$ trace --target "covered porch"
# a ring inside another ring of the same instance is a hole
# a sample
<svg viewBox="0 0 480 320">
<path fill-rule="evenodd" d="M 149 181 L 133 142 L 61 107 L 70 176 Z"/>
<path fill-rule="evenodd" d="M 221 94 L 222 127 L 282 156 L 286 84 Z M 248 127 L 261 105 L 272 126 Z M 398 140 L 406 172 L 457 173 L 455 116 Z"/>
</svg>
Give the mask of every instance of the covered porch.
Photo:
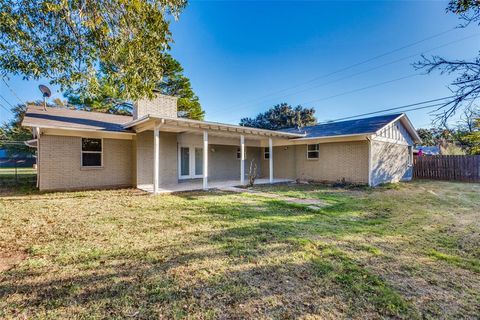
<svg viewBox="0 0 480 320">
<path fill-rule="evenodd" d="M 168 185 L 161 185 L 156 193 L 160 194 L 163 193 L 170 193 L 187 191 L 204 190 L 203 183 L 203 179 L 196 180 L 191 180 L 183 182 L 176 183 Z M 213 189 L 226 189 L 232 187 L 237 187 L 242 185 L 241 180 L 226 180 L 222 181 L 212 181 L 208 182 L 208 188 Z M 284 183 L 293 182 L 293 180 L 287 179 L 273 179 L 273 183 L 269 179 L 262 178 L 256 179 L 254 185 L 260 185 L 269 184 Z M 154 193 L 154 184 L 146 184 L 144 185 L 138 185 L 137 188 L 144 191 Z"/>
<path fill-rule="evenodd" d="M 222 188 L 245 185 L 248 179 L 249 167 L 252 162 L 257 166 L 256 184 L 277 183 L 292 181 L 286 177 L 273 175 L 275 162 L 274 145 L 287 145 L 290 138 L 302 137 L 303 134 L 289 133 L 200 121 L 176 118 L 161 118 L 148 116 L 129 123 L 125 126 L 136 131 L 138 137 L 145 137 L 137 141 L 137 172 L 144 177 L 137 177 L 137 187 L 148 192 L 161 193 L 216 188 Z M 143 159 L 146 154 L 152 154 L 147 159 Z"/>
</svg>

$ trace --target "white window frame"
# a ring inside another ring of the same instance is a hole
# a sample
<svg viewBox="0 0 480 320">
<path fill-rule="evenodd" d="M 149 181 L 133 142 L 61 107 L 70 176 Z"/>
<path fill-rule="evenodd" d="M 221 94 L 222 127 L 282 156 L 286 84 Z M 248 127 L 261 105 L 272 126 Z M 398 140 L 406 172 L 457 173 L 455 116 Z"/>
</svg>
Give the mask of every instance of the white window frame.
<svg viewBox="0 0 480 320">
<path fill-rule="evenodd" d="M 82 169 L 94 169 L 103 168 L 103 161 L 104 161 L 103 157 L 104 143 L 104 139 L 102 138 L 94 138 L 82 137 L 80 140 L 80 152 L 81 156 L 80 163 Z M 85 153 L 100 153 L 101 155 L 101 160 L 100 158 L 101 163 L 100 166 L 84 166 L 83 163 L 83 154 Z M 83 139 L 92 139 L 101 140 L 101 151 L 83 151 Z"/>
<path fill-rule="evenodd" d="M 236 158 L 237 160 L 241 160 L 241 147 L 237 147 L 236 152 Z M 245 152 L 244 156 L 244 160 L 248 159 L 247 158 L 247 149 L 245 146 L 244 154 Z"/>
<path fill-rule="evenodd" d="M 319 158 L 320 153 L 319 152 L 320 150 L 318 142 L 317 144 L 307 144 L 306 153 L 307 160 L 318 160 Z M 316 150 L 309 150 L 309 146 L 310 146 L 312 145 L 316 146 Z M 310 157 L 310 153 L 311 153 L 314 152 L 317 154 L 317 157 Z"/>
<path fill-rule="evenodd" d="M 269 160 L 270 158 L 270 152 L 269 147 L 264 147 L 263 152 L 263 159 L 265 160 Z M 267 156 L 268 154 L 268 158 Z"/>
<path fill-rule="evenodd" d="M 177 152 L 178 162 L 178 178 L 179 180 L 203 178 L 203 173 L 201 174 L 195 174 L 195 167 L 196 163 L 195 158 L 195 149 L 200 149 L 204 150 L 202 145 L 192 144 L 180 144 L 179 143 Z M 189 148 L 189 174 L 187 175 L 181 175 L 181 148 Z"/>
</svg>

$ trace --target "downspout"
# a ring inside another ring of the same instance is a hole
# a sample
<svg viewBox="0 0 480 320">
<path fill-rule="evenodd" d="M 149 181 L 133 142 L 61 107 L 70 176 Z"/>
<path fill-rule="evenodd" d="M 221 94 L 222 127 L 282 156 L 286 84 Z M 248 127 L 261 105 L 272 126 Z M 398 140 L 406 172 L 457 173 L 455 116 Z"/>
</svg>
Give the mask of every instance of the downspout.
<svg viewBox="0 0 480 320">
<path fill-rule="evenodd" d="M 366 138 L 368 145 L 368 184 L 371 188 L 373 186 L 372 183 L 372 143 L 371 138 L 367 136 Z"/>
<path fill-rule="evenodd" d="M 39 190 L 40 186 L 40 129 L 37 127 L 35 127 L 33 131 L 34 131 L 34 136 L 37 140 L 37 179 L 36 186 Z"/>
</svg>

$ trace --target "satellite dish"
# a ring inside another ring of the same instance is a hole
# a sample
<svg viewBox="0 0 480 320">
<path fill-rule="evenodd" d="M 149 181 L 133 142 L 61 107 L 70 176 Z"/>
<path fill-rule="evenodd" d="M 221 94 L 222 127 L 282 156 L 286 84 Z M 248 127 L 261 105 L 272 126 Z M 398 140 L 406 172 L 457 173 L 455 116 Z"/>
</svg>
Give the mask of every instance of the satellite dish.
<svg viewBox="0 0 480 320">
<path fill-rule="evenodd" d="M 42 94 L 44 98 L 48 98 L 51 97 L 51 93 L 50 89 L 46 86 L 44 85 L 39 85 L 39 88 L 42 93 Z"/>
<path fill-rule="evenodd" d="M 49 88 L 47 86 L 43 85 L 39 85 L 39 89 L 42 93 L 44 101 L 44 111 L 48 110 L 46 109 L 46 105 L 47 107 L 46 99 L 50 97 L 51 97 L 51 92 Z"/>
</svg>

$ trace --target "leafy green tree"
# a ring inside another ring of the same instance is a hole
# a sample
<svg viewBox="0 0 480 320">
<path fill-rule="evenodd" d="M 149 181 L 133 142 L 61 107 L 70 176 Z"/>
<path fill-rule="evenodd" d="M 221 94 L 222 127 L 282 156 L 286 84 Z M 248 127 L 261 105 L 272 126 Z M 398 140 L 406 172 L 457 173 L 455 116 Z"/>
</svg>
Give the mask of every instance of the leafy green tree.
<svg viewBox="0 0 480 320">
<path fill-rule="evenodd" d="M 14 115 L 11 121 L 4 123 L 0 126 L 0 147 L 5 148 L 9 156 L 13 157 L 17 155 L 32 154 L 36 151 L 22 143 L 22 142 L 32 139 L 32 133 L 30 129 L 21 126 L 26 110 L 26 106 L 22 104 L 18 104 L 11 109 Z M 27 105 L 39 105 L 43 106 L 43 101 L 37 101 L 33 102 L 27 102 Z M 48 107 L 58 107 L 58 104 L 48 104 Z"/>
<path fill-rule="evenodd" d="M 417 132 L 422 141 L 422 145 L 425 146 L 433 146 L 437 145 L 436 139 L 434 136 L 434 132 L 432 132 L 432 129 L 419 128 L 418 130 L 417 128 Z"/>
<path fill-rule="evenodd" d="M 116 89 L 116 97 L 126 100 L 136 100 L 147 96 L 151 97 L 156 86 L 161 80 L 166 69 L 166 56 L 172 41 L 170 29 L 170 21 L 172 17 L 176 19 L 186 5 L 186 0 L 47 0 L 40 1 L 22 0 L 16 1 L 2 0 L 0 4 L 0 69 L 5 77 L 9 74 L 19 74 L 36 79 L 43 77 L 50 79 L 52 84 L 59 84 L 62 90 L 74 89 L 80 86 L 92 93 L 106 85 Z"/>
<path fill-rule="evenodd" d="M 23 144 L 23 141 L 26 141 L 32 138 L 32 134 L 30 130 L 26 128 L 21 127 L 21 123 L 26 109 L 25 105 L 19 105 L 13 106 L 12 111 L 14 115 L 13 119 L 9 122 L 2 124 L 0 128 L 0 147 L 5 148 L 9 157 L 13 157 L 20 154 L 30 154 L 35 151 Z"/>
<path fill-rule="evenodd" d="M 183 74 L 183 69 L 180 63 L 170 55 L 165 55 L 165 70 L 161 81 L 156 85 L 155 89 L 164 94 L 178 97 L 178 110 L 181 117 L 198 120 L 203 120 L 205 112 L 203 111 L 198 98 L 193 91 L 190 80 Z M 93 93 L 88 90 L 88 88 L 80 87 L 74 90 L 69 90 L 64 94 L 68 100 L 68 104 L 72 105 L 76 108 L 81 110 L 102 112 L 115 114 L 130 115 L 133 107 L 132 103 L 122 99 L 116 87 L 111 86 L 108 82 L 101 78 L 97 80 L 98 86 Z"/>
<path fill-rule="evenodd" d="M 285 128 L 300 127 L 316 124 L 315 111 L 313 108 L 305 108 L 300 105 L 294 108 L 290 105 L 286 103 L 282 103 L 275 106 L 263 113 L 258 114 L 255 118 L 242 118 L 240 122 L 240 126 L 245 126 L 265 129 L 276 130 Z"/>
<path fill-rule="evenodd" d="M 480 118 L 477 118 L 475 122 L 475 126 L 476 130 L 473 131 L 466 135 L 464 139 L 467 143 L 471 144 L 471 146 L 468 152 L 469 154 L 474 155 L 480 155 Z"/>
<path fill-rule="evenodd" d="M 179 62 L 169 55 L 167 55 L 165 72 L 162 81 L 160 81 L 156 88 L 163 94 L 179 97 L 177 106 L 181 117 L 197 120 L 203 120 L 205 113 L 202 109 L 198 98 L 193 91 L 190 80 L 183 74 L 184 70 Z"/>
</svg>

